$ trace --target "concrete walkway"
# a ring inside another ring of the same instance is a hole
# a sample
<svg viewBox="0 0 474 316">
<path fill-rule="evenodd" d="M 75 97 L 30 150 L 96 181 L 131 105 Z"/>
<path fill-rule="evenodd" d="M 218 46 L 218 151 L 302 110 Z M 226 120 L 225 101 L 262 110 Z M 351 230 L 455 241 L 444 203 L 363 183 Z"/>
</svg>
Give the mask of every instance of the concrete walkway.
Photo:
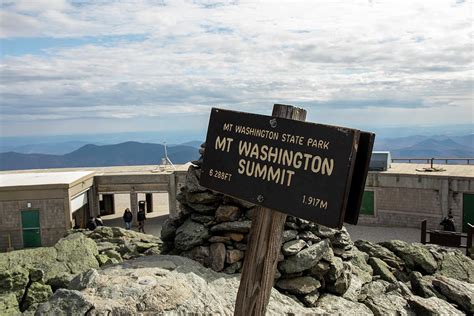
<svg viewBox="0 0 474 316">
<path fill-rule="evenodd" d="M 420 242 L 420 237 L 421 231 L 417 228 L 384 227 L 364 226 L 359 225 L 355 226 L 346 224 L 345 226 L 349 233 L 353 241 L 360 239 L 367 240 L 373 242 L 378 242 L 397 239 L 409 242 Z M 162 226 L 168 215 L 167 211 L 151 212 L 147 214 L 147 219 L 145 222 L 145 232 L 148 234 L 152 234 L 156 236 L 160 236 Z M 113 214 L 115 215 L 104 216 L 103 219 L 106 226 L 113 226 L 124 227 L 124 223 L 122 218 L 122 214 Z M 138 231 L 137 227 L 132 227 L 133 230 Z"/>
</svg>

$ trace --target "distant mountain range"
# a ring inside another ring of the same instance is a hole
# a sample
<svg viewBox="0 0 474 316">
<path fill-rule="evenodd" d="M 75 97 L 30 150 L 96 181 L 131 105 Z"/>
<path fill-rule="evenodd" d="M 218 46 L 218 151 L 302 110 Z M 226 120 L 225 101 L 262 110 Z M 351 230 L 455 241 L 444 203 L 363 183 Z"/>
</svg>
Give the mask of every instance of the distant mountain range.
<svg viewBox="0 0 474 316">
<path fill-rule="evenodd" d="M 474 157 L 474 134 L 463 136 L 433 136 L 429 137 L 423 136 L 415 136 L 396 138 L 376 139 L 375 150 L 379 150 L 390 151 L 392 158 L 425 158 L 437 157 L 442 158 L 446 157 L 455 158 L 461 158 Z"/>
<path fill-rule="evenodd" d="M 0 153 L 0 170 L 6 170 L 33 169 L 54 168 L 79 167 L 117 166 L 124 165 L 159 165 L 164 155 L 164 146 L 159 144 L 132 142 L 125 142 L 120 144 L 108 145 L 95 145 L 89 144 L 69 153 L 61 155 L 41 154 L 34 153 L 30 154 L 12 152 Z M 174 146 L 168 146 L 168 156 L 173 163 L 179 164 L 186 163 L 199 157 L 198 148 L 187 145 L 176 145 Z"/>
<path fill-rule="evenodd" d="M 160 144 L 135 142 L 127 142 L 110 145 L 84 144 L 82 141 L 56 143 L 24 145 L 7 152 L 0 153 L 0 170 L 36 169 L 47 168 L 90 167 L 128 165 L 159 165 L 164 155 L 164 146 Z M 462 136 L 416 136 L 393 138 L 376 138 L 375 150 L 382 151 L 390 151 L 392 158 L 429 158 L 433 157 L 442 158 L 461 158 L 474 157 L 474 134 Z M 203 141 L 190 141 L 179 145 L 168 145 L 168 155 L 172 162 L 177 164 L 189 162 L 199 157 L 198 149 Z M 5 151 L 4 146 L 0 150 Z"/>
</svg>

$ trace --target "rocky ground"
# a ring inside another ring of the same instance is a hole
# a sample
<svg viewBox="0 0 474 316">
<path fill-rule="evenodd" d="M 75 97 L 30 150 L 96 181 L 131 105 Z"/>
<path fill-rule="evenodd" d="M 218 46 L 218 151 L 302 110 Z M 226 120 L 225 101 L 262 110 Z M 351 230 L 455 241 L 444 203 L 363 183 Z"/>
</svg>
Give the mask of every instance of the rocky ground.
<svg viewBox="0 0 474 316">
<path fill-rule="evenodd" d="M 0 315 L 34 314 L 41 315 L 109 315 L 208 313 L 227 315 L 232 314 L 240 275 L 216 272 L 186 257 L 159 255 L 161 241 L 156 237 L 124 230 L 120 228 L 102 227 L 93 232 L 85 231 L 74 232 L 59 241 L 54 247 L 23 250 L 2 254 L 0 261 Z M 474 313 L 474 262 L 460 252 L 433 246 L 392 241 L 376 244 L 365 241 L 356 241 L 351 248 L 353 256 L 345 259 L 335 256 L 329 239 L 317 242 L 292 256 L 285 256 L 279 267 L 295 275 L 277 278 L 268 309 L 268 314 L 337 314 L 384 315 L 388 314 L 413 315 L 458 315 Z"/>
</svg>

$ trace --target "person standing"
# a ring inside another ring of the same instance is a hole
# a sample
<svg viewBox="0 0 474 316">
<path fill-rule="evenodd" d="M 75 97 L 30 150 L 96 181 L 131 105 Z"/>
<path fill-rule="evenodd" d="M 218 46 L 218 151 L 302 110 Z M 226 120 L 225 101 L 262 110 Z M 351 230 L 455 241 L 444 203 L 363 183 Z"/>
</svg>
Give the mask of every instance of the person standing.
<svg viewBox="0 0 474 316">
<path fill-rule="evenodd" d="M 123 215 L 123 219 L 125 223 L 125 228 L 130 231 L 132 223 L 133 219 L 133 215 L 129 208 L 126 208 Z"/>
<path fill-rule="evenodd" d="M 145 233 L 144 226 L 144 225 L 146 218 L 145 210 L 143 209 L 142 209 L 137 213 L 138 227 L 138 231 L 141 232 Z"/>
</svg>

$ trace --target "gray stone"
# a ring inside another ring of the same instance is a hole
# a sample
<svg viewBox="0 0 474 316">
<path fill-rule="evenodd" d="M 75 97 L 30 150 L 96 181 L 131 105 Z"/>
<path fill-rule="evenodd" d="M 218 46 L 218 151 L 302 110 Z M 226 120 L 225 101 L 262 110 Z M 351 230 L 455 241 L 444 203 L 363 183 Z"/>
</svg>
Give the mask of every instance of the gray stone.
<svg viewBox="0 0 474 316">
<path fill-rule="evenodd" d="M 368 307 L 361 303 L 351 301 L 339 296 L 328 294 L 322 294 L 317 303 L 317 307 L 323 310 L 326 314 L 333 315 L 373 315 L 372 311 Z"/>
<path fill-rule="evenodd" d="M 238 262 L 233 263 L 224 269 L 224 272 L 228 274 L 233 274 L 238 272 L 242 267 L 242 261 L 238 261 Z"/>
<path fill-rule="evenodd" d="M 416 271 L 412 271 L 409 276 L 410 280 L 410 283 L 413 293 L 421 297 L 425 298 L 434 297 L 443 298 L 443 296 L 436 290 L 432 284 L 433 277 L 423 277 L 420 273 Z"/>
<path fill-rule="evenodd" d="M 328 262 L 321 260 L 318 263 L 309 270 L 309 274 L 318 278 L 319 279 L 323 279 L 325 275 L 330 269 L 330 265 Z"/>
<path fill-rule="evenodd" d="M 328 292 L 335 294 L 341 295 L 345 293 L 350 286 L 351 282 L 351 265 L 345 262 L 343 264 L 343 270 L 340 276 L 333 282 L 327 282 L 325 287 Z"/>
<path fill-rule="evenodd" d="M 368 261 L 368 263 L 372 266 L 374 275 L 378 275 L 384 280 L 392 283 L 396 283 L 398 281 L 397 280 L 393 274 L 389 269 L 387 264 L 382 260 L 378 258 L 374 257 L 370 257 Z"/>
<path fill-rule="evenodd" d="M 343 271 L 344 267 L 342 259 L 335 257 L 330 263 L 329 267 L 331 267 L 326 275 L 326 277 L 329 281 L 333 282 L 337 279 L 339 278 Z"/>
<path fill-rule="evenodd" d="M 370 282 L 372 280 L 373 270 L 371 266 L 367 263 L 369 256 L 368 254 L 359 250 L 355 247 L 353 248 L 354 256 L 353 258 L 351 258 L 350 262 L 352 265 L 353 274 L 356 274 L 363 282 L 364 283 Z"/>
<path fill-rule="evenodd" d="M 320 241 L 321 239 L 320 237 L 316 236 L 313 232 L 309 231 L 304 231 L 298 234 L 299 239 L 301 239 L 308 242 L 315 243 Z"/>
<path fill-rule="evenodd" d="M 208 191 L 209 192 L 198 192 L 196 193 L 186 192 L 185 195 L 188 205 L 194 209 L 189 203 L 196 204 L 213 204 L 222 200 L 222 196 Z"/>
<path fill-rule="evenodd" d="M 40 305 L 36 311 L 35 316 L 45 315 L 85 315 L 94 306 L 89 302 L 88 302 L 81 292 L 75 291 L 76 290 L 59 289 L 52 295 L 48 301 Z"/>
<path fill-rule="evenodd" d="M 428 249 L 419 244 L 409 244 L 403 241 L 397 240 L 390 241 L 379 243 L 383 246 L 387 248 L 393 252 L 399 257 L 403 260 L 407 267 L 411 270 L 416 270 L 418 269 L 428 274 L 433 274 L 436 270 L 438 266 L 436 260 Z"/>
<path fill-rule="evenodd" d="M 457 250 L 455 251 L 450 251 L 445 253 L 442 260 L 440 264 L 439 270 L 436 273 L 465 282 L 474 283 L 474 261 L 466 256 L 462 253 Z"/>
<path fill-rule="evenodd" d="M 214 203 L 209 205 L 205 204 L 201 204 L 197 203 L 186 202 L 186 205 L 191 209 L 190 213 L 195 212 L 199 213 L 199 214 L 211 216 L 215 214 L 216 206 Z"/>
<path fill-rule="evenodd" d="M 308 294 L 303 297 L 302 300 L 305 305 L 309 307 L 316 307 L 317 305 L 317 301 L 320 295 L 318 291 L 314 291 L 314 292 Z"/>
<path fill-rule="evenodd" d="M 118 247 L 117 246 L 117 245 L 113 243 L 106 241 L 102 241 L 104 242 L 96 242 L 97 246 L 98 252 L 101 253 L 107 250 L 113 250 Z"/>
<path fill-rule="evenodd" d="M 198 223 L 205 224 L 210 224 L 215 223 L 215 217 L 213 216 L 197 214 L 198 213 L 195 213 L 191 214 L 191 220 L 192 220 Z"/>
<path fill-rule="evenodd" d="M 178 221 L 174 220 L 175 219 L 167 218 L 163 224 L 161 231 L 161 239 L 165 241 L 172 240 L 174 240 L 176 231 L 179 225 L 178 226 Z"/>
<path fill-rule="evenodd" d="M 245 209 L 249 209 L 255 206 L 255 205 L 249 202 L 231 197 L 229 196 L 224 196 L 223 200 L 225 204 L 232 204 L 236 205 Z"/>
<path fill-rule="evenodd" d="M 282 253 L 287 256 L 295 255 L 296 254 L 302 250 L 306 245 L 306 243 L 304 240 L 298 239 L 300 240 L 292 240 L 287 242 L 282 245 Z"/>
<path fill-rule="evenodd" d="M 209 267 L 215 271 L 221 271 L 224 267 L 226 255 L 226 249 L 224 244 L 222 243 L 212 243 L 210 246 L 210 256 L 209 258 L 210 262 Z"/>
<path fill-rule="evenodd" d="M 466 315 L 457 309 L 451 304 L 443 300 L 436 297 L 424 298 L 416 296 L 412 296 L 408 299 L 408 303 L 414 312 L 418 315 L 437 315 L 441 316 L 448 315 Z"/>
<path fill-rule="evenodd" d="M 162 253 L 162 246 L 156 246 L 158 247 L 154 247 L 150 248 L 143 253 L 146 255 L 158 255 Z"/>
<path fill-rule="evenodd" d="M 338 231 L 338 230 L 326 227 L 326 226 L 316 224 L 309 229 L 317 236 L 323 239 L 334 239 L 336 234 Z"/>
<path fill-rule="evenodd" d="M 338 231 L 336 232 L 333 238 L 331 238 L 331 243 L 333 248 L 345 249 L 348 250 L 353 244 L 349 234 L 344 226 Z"/>
<path fill-rule="evenodd" d="M 357 302 L 360 294 L 361 292 L 362 286 L 364 282 L 357 275 L 353 274 L 352 274 L 350 279 L 350 283 L 349 286 L 346 291 L 344 291 L 343 297 L 347 299 L 352 301 Z"/>
<path fill-rule="evenodd" d="M 215 216 L 217 222 L 225 222 L 234 221 L 238 219 L 240 217 L 241 213 L 240 209 L 236 206 L 230 205 L 222 205 L 218 207 L 216 211 Z"/>
<path fill-rule="evenodd" d="M 281 279 L 276 283 L 276 287 L 280 289 L 288 292 L 294 294 L 302 294 L 302 295 L 311 293 L 317 290 L 321 285 L 319 281 L 311 277 L 307 276 L 302 276 L 304 277 L 300 277 L 288 279 Z"/>
<path fill-rule="evenodd" d="M 474 285 L 469 283 L 446 277 L 442 276 L 438 276 L 431 282 L 440 293 L 448 298 L 448 300 L 457 304 L 467 313 L 474 313 Z"/>
<path fill-rule="evenodd" d="M 387 264 L 392 267 L 398 270 L 402 270 L 404 266 L 403 261 L 393 253 L 393 252 L 382 246 L 368 241 L 362 240 L 358 240 L 354 243 L 358 249 L 368 254 L 369 256 L 378 258 L 382 260 Z"/>
<path fill-rule="evenodd" d="M 409 315 L 414 315 L 406 299 L 399 294 L 395 292 L 390 292 L 386 294 L 380 293 L 374 296 L 368 296 L 364 302 L 365 305 L 372 311 L 374 315 L 382 316 L 387 315 L 402 315 L 400 316 Z"/>
<path fill-rule="evenodd" d="M 79 274 L 72 279 L 69 284 L 68 289 L 80 291 L 88 287 L 92 287 L 99 276 L 99 275 L 96 269 L 91 269 L 83 273 Z"/>
<path fill-rule="evenodd" d="M 372 296 L 376 296 L 380 294 L 381 293 L 385 293 L 390 284 L 389 282 L 382 280 L 375 280 L 375 281 L 368 283 L 364 284 L 361 289 L 361 291 L 359 297 L 359 301 L 365 301 L 367 297 Z"/>
<path fill-rule="evenodd" d="M 95 257 L 98 253 L 96 243 L 91 239 L 86 237 L 80 233 L 76 233 L 68 236 L 58 241 L 54 247 L 57 252 L 57 261 L 61 262 L 65 262 L 71 273 L 76 274 L 84 272 L 91 268 L 98 268 L 99 264 Z"/>
<path fill-rule="evenodd" d="M 119 262 L 123 261 L 121 255 L 117 251 L 113 250 L 108 250 L 104 252 L 104 256 L 105 255 L 110 258 L 116 259 Z M 146 251 L 147 250 L 151 248 L 155 248 L 153 246 L 151 247 L 146 247 Z M 138 245 L 137 246 L 138 248 Z"/>
<path fill-rule="evenodd" d="M 320 242 L 306 248 L 301 251 L 297 254 L 293 256 L 287 258 L 283 261 L 279 263 L 279 270 L 283 273 L 287 274 L 301 272 L 305 270 L 309 269 L 316 265 L 323 256 L 329 247 L 329 240 L 324 240 Z"/>
<path fill-rule="evenodd" d="M 194 248 L 196 246 L 200 245 L 206 241 L 209 237 L 209 232 L 207 228 L 201 224 L 191 221 L 189 218 L 184 224 L 177 229 L 175 241 L 174 241 L 176 249 L 184 251 Z"/>
<path fill-rule="evenodd" d="M 236 294 L 239 286 L 239 277 L 215 272 L 189 259 L 182 257 L 162 256 L 146 256 L 99 270 L 100 276 L 95 283 L 82 292 L 63 290 L 57 291 L 48 302 L 41 305 L 38 314 L 55 315 L 140 315 L 159 315 L 163 314 L 180 315 L 192 313 L 199 314 L 233 315 Z M 290 298 L 272 289 L 267 310 L 268 315 L 295 313 L 300 314 L 308 314 L 315 313 L 317 309 L 306 308 Z M 159 266 L 162 261 L 171 262 L 177 267 L 171 271 L 165 270 Z"/>
<path fill-rule="evenodd" d="M 297 238 L 298 234 L 298 231 L 296 230 L 284 230 L 283 235 L 283 242 L 286 242 Z"/>
<path fill-rule="evenodd" d="M 199 184 L 199 180 L 197 175 L 196 172 L 197 168 L 193 166 L 190 166 L 187 172 L 185 181 L 185 185 L 188 191 L 189 192 L 193 193 L 198 192 L 203 192 L 207 191 L 207 189 Z"/>
<path fill-rule="evenodd" d="M 216 225 L 211 228 L 211 232 L 215 233 L 224 232 L 235 232 L 248 233 L 250 229 L 251 225 L 251 221 L 235 221 L 233 222 L 227 222 L 221 223 Z"/>
</svg>

